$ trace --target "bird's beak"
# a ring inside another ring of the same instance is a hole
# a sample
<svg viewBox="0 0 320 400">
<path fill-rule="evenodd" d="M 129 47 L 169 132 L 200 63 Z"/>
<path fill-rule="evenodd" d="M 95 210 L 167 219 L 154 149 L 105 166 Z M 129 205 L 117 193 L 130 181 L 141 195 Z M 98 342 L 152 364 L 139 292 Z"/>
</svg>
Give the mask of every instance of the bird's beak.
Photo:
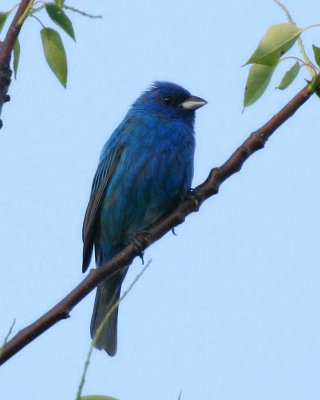
<svg viewBox="0 0 320 400">
<path fill-rule="evenodd" d="M 193 96 L 191 96 L 185 100 L 181 103 L 178 105 L 182 108 L 186 110 L 196 110 L 201 107 L 208 103 L 207 102 L 207 101 L 199 97 Z"/>
</svg>

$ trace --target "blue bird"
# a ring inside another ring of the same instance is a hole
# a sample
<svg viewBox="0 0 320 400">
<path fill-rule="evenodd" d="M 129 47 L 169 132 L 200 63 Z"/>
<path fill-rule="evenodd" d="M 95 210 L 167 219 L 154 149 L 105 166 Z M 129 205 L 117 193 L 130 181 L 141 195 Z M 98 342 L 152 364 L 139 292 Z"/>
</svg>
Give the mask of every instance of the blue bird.
<svg viewBox="0 0 320 400">
<path fill-rule="evenodd" d="M 205 100 L 191 95 L 188 91 L 176 84 L 168 82 L 154 82 L 154 84 L 135 101 L 123 120 L 103 147 L 98 166 L 93 182 L 90 199 L 85 216 L 83 227 L 83 273 L 88 269 L 94 247 L 97 268 L 102 266 L 123 249 L 128 242 L 128 237 L 144 230 L 173 208 L 178 201 L 185 196 L 190 189 L 193 175 L 193 162 L 195 146 L 194 130 L 195 110 L 206 104 Z M 121 287 L 129 266 L 125 267 L 98 285 L 90 329 L 92 339 L 108 311 L 119 300 Z M 117 322 L 118 308 L 112 314 L 103 329 L 96 343 L 97 349 L 105 349 L 110 356 L 115 355 L 117 348 Z"/>
</svg>

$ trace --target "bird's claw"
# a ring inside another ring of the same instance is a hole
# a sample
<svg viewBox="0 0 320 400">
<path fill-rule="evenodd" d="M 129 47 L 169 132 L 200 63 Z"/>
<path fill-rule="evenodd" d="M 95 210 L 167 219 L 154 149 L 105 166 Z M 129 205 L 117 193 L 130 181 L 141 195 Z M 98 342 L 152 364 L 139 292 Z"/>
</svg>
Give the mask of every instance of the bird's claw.
<svg viewBox="0 0 320 400">
<path fill-rule="evenodd" d="M 143 266 L 144 264 L 144 253 L 143 248 L 144 242 L 148 241 L 153 240 L 153 237 L 151 233 L 147 231 L 141 231 L 134 235 L 135 234 L 128 234 L 128 243 L 133 245 L 138 253 L 138 255 L 141 259 L 142 261 Z"/>
<path fill-rule="evenodd" d="M 189 200 L 191 200 L 194 204 L 194 210 L 197 211 L 198 211 L 203 200 L 200 194 L 194 189 L 190 189 L 187 193 L 184 199 Z"/>
</svg>

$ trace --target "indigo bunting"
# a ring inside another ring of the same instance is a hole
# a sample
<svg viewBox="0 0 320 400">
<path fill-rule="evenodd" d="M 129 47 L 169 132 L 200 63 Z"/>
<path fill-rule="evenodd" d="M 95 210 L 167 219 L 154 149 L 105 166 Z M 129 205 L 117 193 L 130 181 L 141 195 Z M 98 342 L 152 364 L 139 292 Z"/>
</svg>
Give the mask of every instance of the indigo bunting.
<svg viewBox="0 0 320 400">
<path fill-rule="evenodd" d="M 195 110 L 206 104 L 205 100 L 192 95 L 182 87 L 170 82 L 154 82 L 154 84 L 135 101 L 123 120 L 103 147 L 98 166 L 92 185 L 91 195 L 83 225 L 83 273 L 88 269 L 94 247 L 97 268 L 107 262 L 125 247 L 127 238 L 144 230 L 171 209 L 190 190 L 193 173 L 193 162 L 195 146 L 194 130 Z M 129 266 L 125 267 L 98 285 L 90 329 L 92 339 L 107 312 L 120 298 L 121 285 Z M 115 355 L 117 347 L 117 322 L 118 308 L 111 315 L 97 340 L 96 347 L 105 350 L 111 356 Z"/>
</svg>

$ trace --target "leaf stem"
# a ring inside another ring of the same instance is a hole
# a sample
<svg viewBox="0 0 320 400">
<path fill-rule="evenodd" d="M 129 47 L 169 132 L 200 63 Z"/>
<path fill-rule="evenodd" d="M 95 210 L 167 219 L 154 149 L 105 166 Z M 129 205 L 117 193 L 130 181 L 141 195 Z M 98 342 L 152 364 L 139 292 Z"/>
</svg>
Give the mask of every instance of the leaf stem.
<svg viewBox="0 0 320 400">
<path fill-rule="evenodd" d="M 293 19 L 290 13 L 286 7 L 278 0 L 273 0 L 285 13 L 289 22 L 294 25 L 296 26 L 296 24 Z"/>
<path fill-rule="evenodd" d="M 305 30 L 316 27 L 320 27 L 320 24 L 315 24 L 311 25 L 303 29 L 304 30 Z"/>
<path fill-rule="evenodd" d="M 37 12 L 41 11 L 45 6 L 44 4 L 43 4 L 37 8 L 33 8 L 30 12 L 30 15 L 32 15 Z M 38 3 L 40 3 L 40 2 L 36 2 L 34 5 Z M 41 2 L 42 3 L 44 2 Z"/>
<path fill-rule="evenodd" d="M 296 60 L 300 62 L 302 66 L 304 66 L 312 68 L 316 76 L 318 69 L 313 63 L 307 64 L 305 61 L 300 58 L 293 56 L 288 56 L 279 60 L 279 62 L 286 61 L 284 60 L 292 59 Z"/>
<path fill-rule="evenodd" d="M 65 5 L 61 6 L 64 8 L 80 14 L 87 17 L 92 18 L 102 18 L 102 16 L 100 15 L 92 15 L 80 10 L 70 6 Z"/>
<path fill-rule="evenodd" d="M 290 59 L 294 59 L 298 61 L 303 64 L 304 64 L 304 60 L 301 59 L 301 58 L 293 56 L 289 56 L 285 57 L 279 60 L 279 62 L 280 62 Z"/>
<path fill-rule="evenodd" d="M 313 69 L 310 65 L 312 65 L 312 63 L 310 59 L 309 59 L 307 55 L 302 41 L 300 37 L 298 39 L 298 43 L 300 47 L 300 50 L 302 54 L 304 59 L 305 59 L 305 64 L 312 78 L 315 78 L 316 74 Z"/>
<path fill-rule="evenodd" d="M 41 24 L 42 28 L 45 28 L 45 26 L 41 21 L 39 18 L 32 14 L 31 16 L 30 14 L 31 17 L 35 19 Z"/>
<path fill-rule="evenodd" d="M 15 27 L 19 29 L 21 27 L 25 20 L 28 16 L 30 11 L 33 7 L 34 3 L 34 0 L 31 0 L 27 7 L 19 19 Z"/>
</svg>

